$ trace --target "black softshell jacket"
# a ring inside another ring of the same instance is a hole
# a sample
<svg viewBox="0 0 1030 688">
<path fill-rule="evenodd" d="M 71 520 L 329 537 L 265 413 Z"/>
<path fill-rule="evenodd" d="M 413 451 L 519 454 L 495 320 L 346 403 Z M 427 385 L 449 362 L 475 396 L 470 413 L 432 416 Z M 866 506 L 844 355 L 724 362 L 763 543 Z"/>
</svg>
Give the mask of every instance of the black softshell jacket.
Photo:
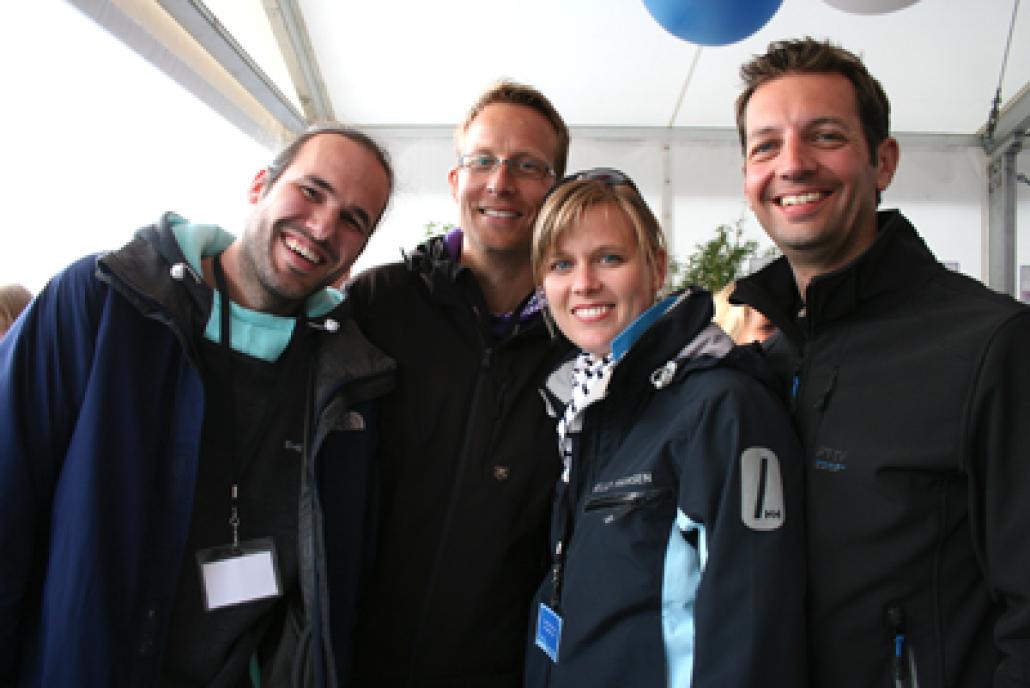
<svg viewBox="0 0 1030 688">
<path fill-rule="evenodd" d="M 814 685 L 829 688 L 1030 686 L 1030 324 L 1030 309 L 940 265 L 900 212 L 880 212 L 878 238 L 864 254 L 843 269 L 811 280 L 804 311 L 789 266 L 781 259 L 740 284 L 733 298 L 765 313 L 783 331 L 771 348 L 780 353 L 787 384 L 795 388 L 794 415 L 805 448 L 809 578 L 810 659 Z"/>
<path fill-rule="evenodd" d="M 377 564 L 358 633 L 359 684 L 370 688 L 447 686 L 457 688 L 509 688 L 521 685 L 529 602 L 546 569 L 547 520 L 551 493 L 560 466 L 551 422 L 547 419 L 537 389 L 566 348 L 553 343 L 538 313 L 502 338 L 493 336 L 488 311 L 472 273 L 449 258 L 443 240 L 435 238 L 420 247 L 402 262 L 378 268 L 359 277 L 349 290 L 355 314 L 364 332 L 397 362 L 397 390 L 381 406 L 383 488 Z"/>
</svg>

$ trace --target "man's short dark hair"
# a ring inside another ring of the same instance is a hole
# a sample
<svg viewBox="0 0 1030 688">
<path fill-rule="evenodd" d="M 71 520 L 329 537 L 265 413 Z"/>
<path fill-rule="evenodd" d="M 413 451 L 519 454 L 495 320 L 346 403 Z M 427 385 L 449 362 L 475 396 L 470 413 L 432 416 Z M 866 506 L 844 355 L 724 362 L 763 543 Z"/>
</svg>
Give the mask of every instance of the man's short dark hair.
<svg viewBox="0 0 1030 688">
<path fill-rule="evenodd" d="M 746 151 L 745 114 L 750 98 L 761 85 L 790 74 L 840 74 L 851 82 L 855 91 L 859 117 L 869 150 L 871 162 L 875 165 L 877 148 L 889 135 L 890 104 L 882 86 L 868 71 L 858 56 L 827 41 L 818 41 L 809 37 L 771 42 L 765 54 L 756 56 L 739 69 L 745 88 L 736 101 L 736 122 L 742 149 Z"/>
<path fill-rule="evenodd" d="M 266 195 L 284 172 L 292 163 L 305 143 L 319 135 L 329 134 L 341 136 L 361 146 L 373 154 L 382 167 L 388 179 L 387 198 L 392 196 L 395 181 L 394 172 L 387 151 L 373 139 L 363 132 L 352 127 L 337 123 L 318 123 L 310 126 L 288 143 L 275 157 L 267 168 L 267 179 L 262 194 Z"/>
</svg>

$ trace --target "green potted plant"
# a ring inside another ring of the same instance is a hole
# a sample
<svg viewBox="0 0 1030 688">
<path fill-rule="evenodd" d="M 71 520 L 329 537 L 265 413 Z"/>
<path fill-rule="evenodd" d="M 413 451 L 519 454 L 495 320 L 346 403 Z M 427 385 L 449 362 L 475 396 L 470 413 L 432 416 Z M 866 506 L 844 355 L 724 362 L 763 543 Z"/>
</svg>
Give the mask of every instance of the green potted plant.
<svg viewBox="0 0 1030 688">
<path fill-rule="evenodd" d="M 672 291 L 694 285 L 700 286 L 714 293 L 743 274 L 748 261 L 758 254 L 758 243 L 753 240 L 743 241 L 743 217 L 732 224 L 720 224 L 715 229 L 715 236 L 707 241 L 696 244 L 694 252 L 681 262 L 670 256 L 667 283 L 667 288 Z M 763 257 L 773 255 L 774 249 L 762 253 Z"/>
</svg>

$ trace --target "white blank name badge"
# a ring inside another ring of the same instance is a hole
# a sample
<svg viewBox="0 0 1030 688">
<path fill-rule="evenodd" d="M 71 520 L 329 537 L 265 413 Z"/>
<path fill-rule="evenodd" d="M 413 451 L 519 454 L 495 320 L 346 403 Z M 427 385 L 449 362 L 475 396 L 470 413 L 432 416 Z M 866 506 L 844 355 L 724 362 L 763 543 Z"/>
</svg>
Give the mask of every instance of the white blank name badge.
<svg viewBox="0 0 1030 688">
<path fill-rule="evenodd" d="M 270 537 L 241 543 L 240 549 L 234 552 L 231 547 L 219 547 L 198 551 L 197 556 L 207 611 L 224 607 L 281 595 L 281 589 L 274 545 Z"/>
</svg>

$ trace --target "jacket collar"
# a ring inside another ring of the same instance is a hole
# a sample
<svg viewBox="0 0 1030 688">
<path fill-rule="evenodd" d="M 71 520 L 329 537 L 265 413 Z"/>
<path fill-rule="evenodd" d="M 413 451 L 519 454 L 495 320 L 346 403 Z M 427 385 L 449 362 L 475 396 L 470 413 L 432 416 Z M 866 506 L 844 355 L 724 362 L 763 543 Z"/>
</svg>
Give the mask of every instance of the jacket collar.
<svg viewBox="0 0 1030 688">
<path fill-rule="evenodd" d="M 722 331 L 711 325 L 713 309 L 710 293 L 699 289 L 691 289 L 669 297 L 645 313 L 652 316 L 634 322 L 618 337 L 629 336 L 631 340 L 612 373 L 611 388 L 627 385 L 636 389 L 660 385 L 652 379 L 665 367 L 672 365 L 671 376 L 701 357 L 722 358 L 732 347 L 732 343 Z M 573 353 L 547 378 L 545 399 L 548 403 L 548 413 L 554 413 L 554 400 L 563 406 L 571 397 L 571 370 L 577 354 Z M 638 331 L 638 323 L 643 329 Z"/>
<path fill-rule="evenodd" d="M 793 273 L 786 259 L 781 258 L 755 274 L 741 280 L 731 297 L 731 302 L 751 305 L 771 319 L 795 345 L 800 346 L 803 341 L 835 322 L 867 308 L 879 308 L 909 292 L 944 268 L 939 264 L 908 220 L 897 210 L 878 212 L 878 234 L 872 245 L 856 259 L 841 269 L 815 277 L 809 284 L 804 303 L 798 293 Z M 804 332 L 796 319 L 803 311 L 807 324 Z"/>
<path fill-rule="evenodd" d="M 453 236 L 461 229 L 456 229 L 446 236 L 434 236 L 419 245 L 412 251 L 403 253 L 404 264 L 409 271 L 423 282 L 434 302 L 451 311 L 455 321 L 473 327 L 484 342 L 495 341 L 495 323 L 472 270 L 461 264 L 457 257 L 451 254 L 449 247 L 454 245 Z M 510 330 L 512 334 L 544 328 L 540 304 L 534 292 L 529 292 L 516 309 L 518 319 Z M 474 313 L 475 323 L 470 322 L 468 312 Z"/>
<path fill-rule="evenodd" d="M 97 263 L 97 275 L 136 307 L 142 315 L 156 319 L 171 328 L 195 362 L 194 332 L 201 331 L 211 316 L 213 290 L 209 287 L 184 254 L 172 228 L 182 219 L 167 212 L 157 223 L 140 229 L 131 242 L 121 249 L 101 256 Z M 328 398 L 342 380 L 351 381 L 367 378 L 378 380 L 363 397 L 371 398 L 392 384 L 393 361 L 369 343 L 350 319 L 350 302 L 342 301 L 324 315 L 337 322 L 338 328 L 333 330 L 323 327 L 318 333 L 319 400 Z"/>
</svg>

